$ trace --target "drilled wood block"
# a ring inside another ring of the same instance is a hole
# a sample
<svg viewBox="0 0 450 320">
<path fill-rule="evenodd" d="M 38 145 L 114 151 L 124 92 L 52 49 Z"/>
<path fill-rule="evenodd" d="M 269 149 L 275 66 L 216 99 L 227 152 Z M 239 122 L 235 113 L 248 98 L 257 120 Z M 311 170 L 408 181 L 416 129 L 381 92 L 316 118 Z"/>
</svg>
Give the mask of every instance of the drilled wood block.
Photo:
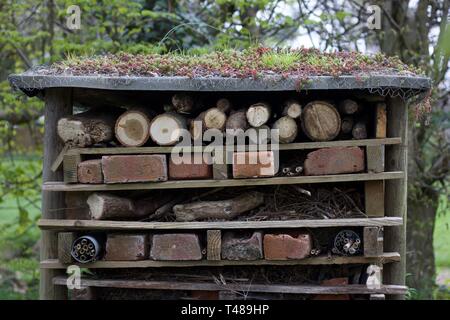
<svg viewBox="0 0 450 320">
<path fill-rule="evenodd" d="M 368 146 L 366 147 L 367 169 L 369 173 L 377 173 L 384 172 L 385 168 L 385 146 L 379 145 L 381 146 Z"/>
<path fill-rule="evenodd" d="M 81 156 L 78 154 L 72 154 L 70 155 L 64 155 L 63 160 L 63 178 L 65 183 L 77 183 L 78 181 L 78 165 L 81 161 Z"/>
<path fill-rule="evenodd" d="M 369 257 L 373 257 L 380 256 L 383 252 L 383 233 L 381 228 L 377 227 L 364 227 L 363 238 L 364 256 Z"/>
<path fill-rule="evenodd" d="M 385 203 L 384 180 L 375 180 L 373 181 L 365 181 L 365 212 L 367 216 L 372 217 L 383 217 L 385 214 Z"/>
<path fill-rule="evenodd" d="M 74 241 L 76 238 L 76 233 L 72 232 L 59 232 L 58 235 L 58 260 L 62 263 L 71 263 L 73 260 L 71 255 L 72 245 Z"/>
<path fill-rule="evenodd" d="M 221 260 L 221 230 L 207 230 L 207 260 Z"/>
<path fill-rule="evenodd" d="M 113 261 L 129 261 L 144 260 L 148 258 L 149 250 L 148 234 L 108 234 L 107 238 L 106 247 L 106 252 L 104 260 Z"/>
<path fill-rule="evenodd" d="M 376 115 L 375 120 L 376 118 L 375 129 L 375 137 L 378 138 L 385 138 L 386 136 L 387 124 L 387 120 L 386 103 L 382 102 L 376 104 Z"/>
</svg>

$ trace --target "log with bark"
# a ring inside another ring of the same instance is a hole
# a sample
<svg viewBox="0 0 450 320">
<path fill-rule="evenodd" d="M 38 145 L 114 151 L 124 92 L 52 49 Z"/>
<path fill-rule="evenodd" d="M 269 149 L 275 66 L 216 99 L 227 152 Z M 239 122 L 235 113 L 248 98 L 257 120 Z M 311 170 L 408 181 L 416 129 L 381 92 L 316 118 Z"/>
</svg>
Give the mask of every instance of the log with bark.
<svg viewBox="0 0 450 320">
<path fill-rule="evenodd" d="M 354 139 L 366 139 L 367 137 L 367 130 L 366 125 L 364 122 L 358 121 L 354 126 L 352 130 L 352 135 Z"/>
<path fill-rule="evenodd" d="M 280 118 L 273 124 L 272 129 L 278 130 L 279 142 L 282 143 L 289 143 L 293 142 L 296 138 L 297 137 L 298 129 L 297 124 L 295 120 L 289 116 L 284 116 Z"/>
<path fill-rule="evenodd" d="M 125 110 L 117 108 L 94 108 L 85 112 L 62 118 L 58 121 L 57 130 L 58 136 L 63 140 L 65 144 L 74 147 L 86 147 L 98 143 L 111 141 L 114 137 L 114 127 L 117 117 Z"/>
<path fill-rule="evenodd" d="M 300 117 L 302 111 L 301 104 L 296 100 L 291 99 L 291 100 L 286 101 L 285 104 L 284 109 L 282 113 L 283 116 L 288 116 L 292 118 L 292 119 L 296 119 Z"/>
<path fill-rule="evenodd" d="M 347 134 L 351 133 L 354 125 L 354 119 L 351 117 L 347 116 L 342 118 L 341 127 L 341 131 L 343 134 Z"/>
<path fill-rule="evenodd" d="M 177 93 L 172 96 L 172 104 L 176 112 L 186 114 L 188 114 L 192 112 L 195 106 L 195 102 L 193 98 L 189 95 L 184 93 Z"/>
<path fill-rule="evenodd" d="M 232 106 L 231 102 L 227 99 L 225 98 L 221 98 L 223 99 L 219 99 L 216 103 L 216 108 L 217 108 L 226 114 L 230 112 L 232 110 Z"/>
<path fill-rule="evenodd" d="M 154 115 L 150 110 L 142 108 L 132 108 L 120 115 L 116 122 L 115 127 L 115 135 L 120 144 L 124 146 L 131 147 L 136 147 L 144 145 L 148 140 L 150 136 L 150 124 L 152 119 Z"/>
<path fill-rule="evenodd" d="M 155 143 L 162 146 L 166 146 L 173 145 L 180 141 L 181 137 L 186 133 L 188 133 L 187 128 L 187 123 L 186 118 L 179 114 L 171 112 L 167 112 L 157 116 L 151 121 L 150 128 L 150 136 Z"/>
<path fill-rule="evenodd" d="M 341 127 L 341 120 L 338 110 L 332 105 L 323 101 L 314 101 L 309 103 L 303 108 L 301 116 L 301 125 L 304 132 L 312 141 L 328 141 L 336 138 L 340 131 Z"/>
<path fill-rule="evenodd" d="M 170 193 L 164 192 L 165 193 L 160 193 L 156 195 L 149 196 L 135 200 L 134 203 L 136 216 L 140 217 L 144 217 L 154 215 L 158 209 L 170 202 L 174 198 Z"/>
<path fill-rule="evenodd" d="M 340 102 L 338 107 L 340 112 L 345 115 L 353 115 L 359 112 L 360 111 L 360 107 L 358 103 L 356 101 L 349 99 L 345 99 Z"/>
<path fill-rule="evenodd" d="M 128 219 L 137 217 L 133 201 L 127 198 L 120 197 L 112 194 L 104 193 L 94 193 L 88 197 L 87 201 L 92 219 L 99 220 L 105 220 Z"/>
<path fill-rule="evenodd" d="M 191 221 L 209 219 L 221 219 L 230 220 L 241 214 L 249 211 L 263 204 L 264 202 L 264 196 L 261 192 L 252 191 L 243 194 L 231 199 L 218 201 L 201 201 L 185 204 L 174 205 L 173 209 L 177 221 Z"/>
<path fill-rule="evenodd" d="M 227 134 L 229 134 L 233 135 L 234 130 L 236 130 L 240 129 L 244 131 L 248 129 L 249 128 L 249 124 L 247 121 L 246 115 L 246 111 L 244 110 L 237 110 L 239 111 L 231 112 L 226 122 L 226 126 Z"/>
<path fill-rule="evenodd" d="M 259 127 L 267 123 L 269 120 L 271 116 L 271 109 L 270 105 L 264 102 L 260 102 L 250 106 L 247 110 L 246 115 L 248 123 L 253 127 Z"/>
</svg>

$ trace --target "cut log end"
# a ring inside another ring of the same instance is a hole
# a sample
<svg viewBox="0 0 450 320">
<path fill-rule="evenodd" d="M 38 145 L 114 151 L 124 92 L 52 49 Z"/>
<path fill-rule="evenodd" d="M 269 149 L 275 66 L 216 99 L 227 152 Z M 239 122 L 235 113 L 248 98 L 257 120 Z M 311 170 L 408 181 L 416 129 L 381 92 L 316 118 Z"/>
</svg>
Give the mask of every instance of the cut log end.
<svg viewBox="0 0 450 320">
<path fill-rule="evenodd" d="M 246 115 L 248 123 L 253 127 L 259 127 L 267 123 L 271 116 L 271 110 L 270 106 L 266 103 L 260 103 L 254 104 L 250 106 L 247 110 Z"/>
<path fill-rule="evenodd" d="M 360 108 L 359 104 L 356 101 L 348 99 L 345 99 L 339 103 L 339 109 L 341 112 L 342 113 L 348 115 L 352 115 L 358 112 L 359 112 Z"/>
<path fill-rule="evenodd" d="M 179 93 L 172 96 L 172 104 L 175 110 L 179 113 L 189 113 L 193 110 L 194 106 L 194 102 L 193 98 L 189 95 L 183 93 Z"/>
<path fill-rule="evenodd" d="M 339 113 L 333 105 L 323 101 L 313 101 L 306 105 L 301 116 L 301 123 L 304 133 L 313 141 L 327 141 L 335 139 L 341 130 L 341 119 Z"/>
<path fill-rule="evenodd" d="M 302 110 L 301 106 L 299 102 L 295 100 L 289 100 L 285 103 L 285 107 L 282 114 L 284 116 L 288 116 L 292 118 L 292 119 L 296 119 L 300 117 L 301 115 Z"/>
<path fill-rule="evenodd" d="M 298 129 L 296 121 L 292 118 L 288 116 L 284 116 L 277 120 L 274 124 L 272 128 L 278 130 L 279 140 L 280 143 L 289 143 L 293 142 L 296 138 L 298 133 Z"/>
<path fill-rule="evenodd" d="M 159 145 L 164 146 L 173 145 L 180 141 L 181 138 L 186 131 L 187 127 L 186 119 L 180 115 L 175 113 L 166 113 L 159 115 L 152 120 L 150 127 L 150 136 L 154 142 Z"/>
<path fill-rule="evenodd" d="M 227 117 L 226 116 L 224 112 L 217 108 L 212 108 L 207 110 L 204 114 L 204 122 L 206 129 L 214 129 L 223 130 L 225 126 Z"/>
<path fill-rule="evenodd" d="M 115 128 L 115 134 L 117 139 L 122 145 L 130 147 L 136 147 L 144 145 L 148 140 L 150 136 L 150 118 L 145 114 L 139 111 L 127 111 L 119 117 L 116 123 Z"/>
</svg>

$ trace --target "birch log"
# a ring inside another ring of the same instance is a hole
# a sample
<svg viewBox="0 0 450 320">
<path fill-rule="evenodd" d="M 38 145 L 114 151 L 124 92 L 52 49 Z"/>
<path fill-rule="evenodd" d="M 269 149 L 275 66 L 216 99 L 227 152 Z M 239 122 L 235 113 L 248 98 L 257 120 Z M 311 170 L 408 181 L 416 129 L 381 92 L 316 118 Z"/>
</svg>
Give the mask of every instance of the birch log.
<svg viewBox="0 0 450 320">
<path fill-rule="evenodd" d="M 241 214 L 249 211 L 263 204 L 264 202 L 264 198 L 263 194 L 255 191 L 251 191 L 231 199 L 218 201 L 202 201 L 185 204 L 174 205 L 173 209 L 177 221 L 191 221 L 209 219 L 221 219 L 230 220 Z"/>
<path fill-rule="evenodd" d="M 226 122 L 227 118 L 226 114 L 218 108 L 217 107 L 215 108 L 211 108 L 205 111 L 203 117 L 203 121 L 206 129 L 217 129 L 222 131 L 225 127 Z"/>
</svg>

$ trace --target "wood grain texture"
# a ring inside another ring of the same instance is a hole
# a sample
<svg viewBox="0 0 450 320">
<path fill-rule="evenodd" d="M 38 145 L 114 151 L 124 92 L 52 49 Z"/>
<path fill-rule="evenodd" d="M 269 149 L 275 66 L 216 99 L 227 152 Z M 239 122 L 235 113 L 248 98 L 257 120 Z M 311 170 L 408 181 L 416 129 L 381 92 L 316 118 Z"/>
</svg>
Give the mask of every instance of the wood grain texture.
<svg viewBox="0 0 450 320">
<path fill-rule="evenodd" d="M 108 184 L 66 184 L 57 181 L 44 183 L 42 187 L 44 191 L 101 191 L 124 190 L 140 190 L 163 189 L 207 188 L 233 187 L 238 186 L 278 185 L 298 184 L 319 183 L 359 181 L 383 180 L 396 179 L 404 179 L 404 172 L 400 171 L 391 171 L 393 172 L 373 173 L 339 174 L 335 175 L 309 176 L 281 177 L 258 178 L 240 179 L 214 180 L 186 180 L 158 182 L 134 183 Z"/>
<path fill-rule="evenodd" d="M 60 153 L 63 149 L 64 145 L 57 135 L 57 124 L 59 119 L 72 114 L 72 89 L 53 88 L 45 90 L 44 129 L 44 147 L 43 170 L 42 178 L 44 183 L 50 181 L 63 181 L 63 173 L 61 169 L 54 171 L 50 170 L 52 165 Z M 64 192 L 49 192 L 44 190 L 42 193 L 42 218 L 47 219 L 63 219 L 65 211 Z M 65 272 L 61 271 L 42 269 L 40 275 L 40 284 L 39 295 L 41 300 L 56 299 L 67 299 L 67 291 L 63 288 L 54 286 L 52 282 L 52 277 Z M 58 241 L 57 234 L 53 231 L 42 231 L 40 251 L 40 260 L 56 258 L 58 254 Z"/>
<path fill-rule="evenodd" d="M 278 285 L 250 284 L 246 283 L 240 284 L 229 283 L 225 285 L 213 283 L 160 281 L 123 280 L 117 279 L 103 279 L 99 280 L 82 278 L 81 281 L 81 286 L 100 287 L 125 288 L 142 289 L 182 290 L 203 290 L 207 291 L 222 290 L 226 289 L 235 291 L 254 292 L 289 293 L 294 294 L 372 294 L 376 293 L 389 294 L 405 294 L 408 287 L 395 285 L 383 285 L 379 288 L 375 289 L 371 289 L 364 285 L 348 285 L 336 286 L 314 285 Z M 66 277 L 55 277 L 52 281 L 57 285 L 66 285 Z"/>
<path fill-rule="evenodd" d="M 386 138 L 387 128 L 387 116 L 386 103 L 382 102 L 380 102 L 376 104 L 375 126 L 375 137 L 378 138 Z"/>
<path fill-rule="evenodd" d="M 221 230 L 207 230 L 207 260 L 220 260 L 221 258 Z"/>
<path fill-rule="evenodd" d="M 382 232 L 379 227 L 364 227 L 363 236 L 364 256 L 369 257 L 375 257 L 381 255 L 383 251 L 383 237 Z"/>
<path fill-rule="evenodd" d="M 63 167 L 64 183 L 77 183 L 78 181 L 78 165 L 82 160 L 81 161 L 81 156 L 78 154 L 66 154 L 63 158 Z"/>
<path fill-rule="evenodd" d="M 370 173 L 377 173 L 384 172 L 385 168 L 385 148 L 384 144 L 379 146 L 366 146 L 367 171 Z"/>
<path fill-rule="evenodd" d="M 332 227 L 355 226 L 400 226 L 403 222 L 402 218 L 398 217 L 386 217 L 382 218 L 364 218 L 342 219 L 306 220 L 268 221 L 229 221 L 207 222 L 148 222 L 126 221 L 106 221 L 84 220 L 62 220 L 42 219 L 38 221 L 38 225 L 41 229 L 46 230 L 54 229 L 57 230 L 159 230 L 182 229 L 251 229 L 274 228 L 313 228 Z"/>
<path fill-rule="evenodd" d="M 72 245 L 76 238 L 76 233 L 72 232 L 62 232 L 58 233 L 58 260 L 62 263 L 71 263 L 73 260 L 71 254 L 72 249 Z"/>
<path fill-rule="evenodd" d="M 377 180 L 373 181 L 366 181 L 364 186 L 365 192 L 365 214 L 369 217 L 383 217 L 385 214 L 385 181 L 381 180 Z"/>
<path fill-rule="evenodd" d="M 106 269 L 127 268 L 151 268 L 174 267 L 190 267 L 201 266 L 212 267 L 253 265 L 257 266 L 266 265 L 284 266 L 295 265 L 333 265 L 356 264 L 386 264 L 400 261 L 400 254 L 392 252 L 390 253 L 384 253 L 377 257 L 351 256 L 323 256 L 311 257 L 299 260 L 242 260 L 238 261 L 224 260 L 210 260 L 188 261 L 157 261 L 153 260 L 133 261 L 97 261 L 93 263 L 83 264 L 83 267 L 90 268 L 102 268 Z M 67 265 L 55 259 L 41 261 L 41 268 L 58 269 L 65 269 Z"/>
<path fill-rule="evenodd" d="M 67 150 L 67 154 L 100 154 L 104 155 L 109 154 L 150 154 L 169 153 L 182 151 L 187 152 L 201 152 L 208 148 L 207 146 L 180 147 L 180 146 L 161 146 L 157 147 L 124 147 L 92 148 L 74 148 Z M 391 137 L 392 138 L 376 139 L 348 140 L 317 142 L 307 142 L 283 144 L 279 145 L 279 150 L 293 150 L 312 149 L 330 147 L 344 147 L 359 146 L 382 145 L 393 145 L 401 143 L 401 138 Z M 250 149 L 247 145 L 246 150 Z M 270 144 L 267 149 L 270 150 Z"/>
<path fill-rule="evenodd" d="M 383 276 L 385 283 L 389 283 L 401 285 L 405 284 L 406 268 L 406 228 L 407 188 L 407 176 L 396 181 L 385 182 L 386 206 L 386 211 L 388 216 L 404 218 L 405 224 L 396 228 L 386 228 L 384 232 L 385 250 L 399 252 L 403 259 L 399 262 L 386 267 L 383 271 Z M 402 137 L 402 144 L 398 145 L 392 146 L 387 150 L 386 159 L 386 170 L 399 170 L 407 172 L 407 147 L 408 110 L 402 98 L 387 98 L 387 136 L 392 137 Z M 404 299 L 404 295 L 395 295 L 387 298 Z"/>
</svg>

